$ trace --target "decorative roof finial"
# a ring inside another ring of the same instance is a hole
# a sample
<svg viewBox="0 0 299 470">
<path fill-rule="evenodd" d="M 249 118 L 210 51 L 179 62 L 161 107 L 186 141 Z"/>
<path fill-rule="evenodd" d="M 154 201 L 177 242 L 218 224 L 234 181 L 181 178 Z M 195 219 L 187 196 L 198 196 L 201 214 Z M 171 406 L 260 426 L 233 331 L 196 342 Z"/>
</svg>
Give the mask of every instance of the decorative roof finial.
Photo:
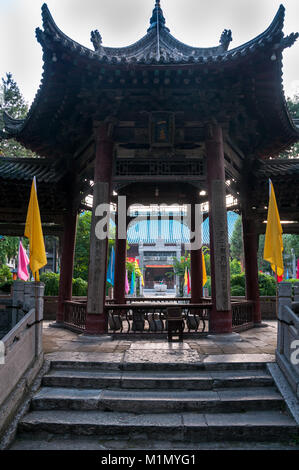
<svg viewBox="0 0 299 470">
<path fill-rule="evenodd" d="M 169 30 L 165 25 L 165 19 L 163 15 L 163 12 L 160 5 L 160 0 L 156 0 L 155 5 L 155 7 L 153 11 L 152 16 L 150 20 L 150 26 L 147 31 L 149 32 L 151 30 L 157 27 L 161 29 Z"/>
<path fill-rule="evenodd" d="M 94 47 L 95 51 L 97 51 L 101 49 L 102 43 L 102 39 L 101 35 L 98 30 L 95 30 L 91 32 L 91 37 L 90 39 Z"/>
<path fill-rule="evenodd" d="M 232 34 L 231 30 L 229 30 L 225 29 L 222 33 L 220 38 L 219 43 L 223 46 L 224 50 L 227 50 L 229 45 L 232 40 Z"/>
</svg>

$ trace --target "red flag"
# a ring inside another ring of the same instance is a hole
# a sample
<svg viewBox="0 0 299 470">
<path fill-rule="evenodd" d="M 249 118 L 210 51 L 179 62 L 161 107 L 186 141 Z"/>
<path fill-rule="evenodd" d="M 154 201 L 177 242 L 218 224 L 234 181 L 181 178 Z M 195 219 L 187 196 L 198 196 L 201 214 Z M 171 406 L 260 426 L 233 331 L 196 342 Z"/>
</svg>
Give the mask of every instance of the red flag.
<svg viewBox="0 0 299 470">
<path fill-rule="evenodd" d="M 189 269 L 188 271 L 187 286 L 187 293 L 189 294 L 191 290 L 191 283 Z"/>
</svg>

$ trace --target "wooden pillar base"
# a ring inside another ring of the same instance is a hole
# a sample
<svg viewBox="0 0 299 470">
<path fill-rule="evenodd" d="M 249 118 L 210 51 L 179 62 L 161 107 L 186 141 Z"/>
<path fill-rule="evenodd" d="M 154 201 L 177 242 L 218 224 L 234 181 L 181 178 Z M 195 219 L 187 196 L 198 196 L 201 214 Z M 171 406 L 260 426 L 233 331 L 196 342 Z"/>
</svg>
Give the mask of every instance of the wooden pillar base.
<svg viewBox="0 0 299 470">
<path fill-rule="evenodd" d="M 213 308 L 211 312 L 209 332 L 211 333 L 218 334 L 232 333 L 232 312 L 230 311 L 218 311 Z"/>
<path fill-rule="evenodd" d="M 105 315 L 93 314 L 87 314 L 86 321 L 86 327 L 85 334 L 94 335 L 103 334 L 107 333 L 108 329 L 107 319 Z"/>
</svg>

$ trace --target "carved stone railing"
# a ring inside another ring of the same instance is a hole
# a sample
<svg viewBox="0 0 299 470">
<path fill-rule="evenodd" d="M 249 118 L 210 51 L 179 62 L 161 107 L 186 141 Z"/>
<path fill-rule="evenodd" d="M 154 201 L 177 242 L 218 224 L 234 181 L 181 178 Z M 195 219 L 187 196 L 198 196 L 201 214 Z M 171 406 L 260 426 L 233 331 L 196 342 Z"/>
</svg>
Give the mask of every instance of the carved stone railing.
<svg viewBox="0 0 299 470">
<path fill-rule="evenodd" d="M 254 302 L 250 301 L 245 301 L 240 302 L 232 302 L 231 307 L 232 305 L 232 328 L 234 332 L 239 331 L 253 327 L 253 314 Z"/>
<path fill-rule="evenodd" d="M 10 310 L 10 319 L 7 333 L 0 339 L 0 448 L 2 448 L 3 440 L 10 439 L 10 434 L 5 431 L 15 418 L 16 414 L 30 392 L 30 388 L 43 363 L 42 329 L 43 311 L 43 300 L 44 284 L 32 282 L 14 281 L 13 288 L 12 304 Z"/>
<path fill-rule="evenodd" d="M 277 342 L 276 357 L 277 363 L 297 397 L 299 398 L 299 282 L 293 285 L 289 283 L 279 283 L 278 294 L 279 298 L 278 307 L 278 325 Z"/>
</svg>

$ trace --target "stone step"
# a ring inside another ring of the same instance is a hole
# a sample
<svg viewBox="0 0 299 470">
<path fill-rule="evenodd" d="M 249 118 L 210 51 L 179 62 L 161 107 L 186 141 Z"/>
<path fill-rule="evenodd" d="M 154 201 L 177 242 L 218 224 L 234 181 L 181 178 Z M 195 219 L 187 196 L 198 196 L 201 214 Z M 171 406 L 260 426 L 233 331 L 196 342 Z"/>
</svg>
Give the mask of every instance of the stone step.
<svg viewBox="0 0 299 470">
<path fill-rule="evenodd" d="M 190 411 L 195 411 L 209 413 L 226 413 L 256 410 L 280 410 L 285 409 L 285 404 L 280 394 L 273 387 L 257 388 L 245 388 L 191 391 L 157 390 L 128 390 L 124 389 L 116 390 L 75 389 L 44 387 L 33 398 L 31 405 L 33 410 L 91 410 L 114 411 L 140 413 L 160 413 Z"/>
<path fill-rule="evenodd" d="M 10 450 L 85 450 L 98 450 L 96 451 L 113 450 L 161 450 L 208 450 L 262 450 L 266 451 L 273 450 L 299 450 L 299 445 L 294 441 L 283 442 L 283 435 L 280 442 L 253 442 L 241 441 L 195 442 L 174 442 L 164 437 L 164 440 L 144 439 L 128 440 L 124 439 L 120 440 L 111 440 L 94 436 L 54 435 L 46 433 L 40 436 L 29 433 L 18 436 L 10 448 Z"/>
<path fill-rule="evenodd" d="M 185 362 L 181 361 L 173 362 L 159 362 L 151 361 L 147 359 L 142 361 L 122 362 L 123 358 L 120 354 L 115 356 L 115 362 L 108 361 L 102 356 L 97 359 L 95 354 L 94 360 L 90 358 L 90 354 L 86 353 L 85 357 L 82 352 L 78 361 L 73 359 L 73 354 L 64 353 L 65 359 L 54 359 L 50 357 L 51 363 L 51 368 L 57 370 L 69 369 L 84 370 L 88 369 L 106 371 L 194 371 L 237 370 L 266 370 L 266 362 L 269 362 L 268 355 L 258 355 L 260 360 L 254 360 L 248 363 L 248 355 L 238 355 L 241 358 L 232 362 L 232 355 L 225 360 L 220 361 L 217 357 L 211 356 L 205 360 L 196 362 Z M 226 356 L 221 356 L 222 360 Z M 53 356 L 55 352 L 49 356 Z"/>
<path fill-rule="evenodd" d="M 269 386 L 273 385 L 273 380 L 271 376 L 267 371 L 262 369 L 254 370 L 231 370 L 209 371 L 119 371 L 103 371 L 91 369 L 84 370 L 78 369 L 52 369 L 43 378 L 43 385 L 46 386 L 73 388 L 90 388 L 100 389 L 104 388 L 165 389 L 206 390 L 229 387 L 248 387 Z"/>
<path fill-rule="evenodd" d="M 51 410 L 49 411 L 31 411 L 19 422 L 19 433 L 36 433 L 40 435 L 43 432 L 63 435 L 68 434 L 84 436 L 100 436 L 115 440 L 124 438 L 129 439 L 151 439 L 158 441 L 169 437 L 174 442 L 184 441 L 188 442 L 247 441 L 261 442 L 274 440 L 274 441 L 294 439 L 298 433 L 298 428 L 293 419 L 284 412 L 278 411 L 251 411 L 244 413 L 181 413 L 143 414 L 133 413 L 93 411 L 79 411 Z"/>
</svg>

